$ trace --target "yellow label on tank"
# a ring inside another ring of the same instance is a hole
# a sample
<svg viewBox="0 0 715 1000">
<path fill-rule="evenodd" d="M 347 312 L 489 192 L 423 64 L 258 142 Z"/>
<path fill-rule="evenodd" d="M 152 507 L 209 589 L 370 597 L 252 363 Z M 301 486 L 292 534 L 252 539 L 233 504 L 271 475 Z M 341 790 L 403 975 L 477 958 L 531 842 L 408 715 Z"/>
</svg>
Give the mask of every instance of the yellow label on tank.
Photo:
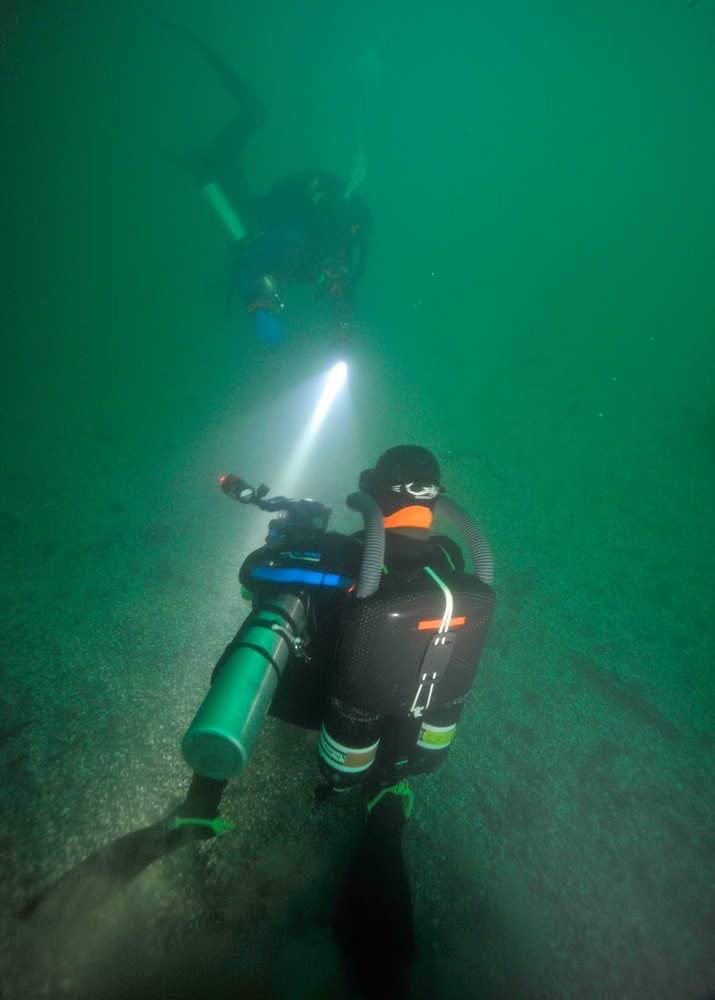
<svg viewBox="0 0 715 1000">
<path fill-rule="evenodd" d="M 439 728 L 423 725 L 420 732 L 418 740 L 418 745 L 428 749 L 440 749 L 449 745 L 454 737 L 456 725 L 446 728 Z"/>
</svg>

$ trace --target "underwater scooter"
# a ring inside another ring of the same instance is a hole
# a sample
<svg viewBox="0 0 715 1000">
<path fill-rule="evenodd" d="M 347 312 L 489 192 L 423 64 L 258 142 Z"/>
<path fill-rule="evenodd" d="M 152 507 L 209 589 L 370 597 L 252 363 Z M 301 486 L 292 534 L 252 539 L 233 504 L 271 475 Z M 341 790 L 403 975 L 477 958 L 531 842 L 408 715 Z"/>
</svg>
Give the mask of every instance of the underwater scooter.
<svg viewBox="0 0 715 1000">
<path fill-rule="evenodd" d="M 219 672 L 182 740 L 182 752 L 193 770 L 209 778 L 228 779 L 240 773 L 245 767 L 264 721 L 287 661 L 293 652 L 300 654 L 301 644 L 300 632 L 309 604 L 308 587 L 322 584 L 325 574 L 284 564 L 273 573 L 274 587 L 261 588 L 261 596 L 244 624 L 235 647 Z M 268 487 L 263 484 L 255 488 L 234 474 L 221 478 L 221 489 L 234 500 L 276 514 L 270 523 L 265 545 L 279 552 L 314 543 L 327 528 L 332 508 L 312 499 L 292 499 L 281 496 L 267 498 Z"/>
</svg>

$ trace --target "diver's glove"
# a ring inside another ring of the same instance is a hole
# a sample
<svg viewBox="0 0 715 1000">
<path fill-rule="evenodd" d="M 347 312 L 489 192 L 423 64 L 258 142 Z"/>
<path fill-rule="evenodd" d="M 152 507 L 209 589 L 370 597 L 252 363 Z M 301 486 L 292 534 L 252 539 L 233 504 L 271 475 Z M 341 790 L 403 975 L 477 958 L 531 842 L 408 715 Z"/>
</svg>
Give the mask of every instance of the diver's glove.
<svg viewBox="0 0 715 1000">
<path fill-rule="evenodd" d="M 277 318 L 270 312 L 267 309 L 259 308 L 253 310 L 250 314 L 255 325 L 260 339 L 263 343 L 269 346 L 276 346 L 282 343 L 286 338 L 286 334 L 283 326 Z"/>
</svg>

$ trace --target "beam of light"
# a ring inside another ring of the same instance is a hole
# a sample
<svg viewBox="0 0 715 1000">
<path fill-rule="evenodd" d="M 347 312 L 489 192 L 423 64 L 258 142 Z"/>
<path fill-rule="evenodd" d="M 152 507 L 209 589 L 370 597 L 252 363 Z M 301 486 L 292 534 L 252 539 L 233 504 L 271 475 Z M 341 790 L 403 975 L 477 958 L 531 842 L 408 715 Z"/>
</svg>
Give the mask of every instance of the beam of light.
<svg viewBox="0 0 715 1000">
<path fill-rule="evenodd" d="M 285 473 L 281 478 L 283 491 L 288 495 L 292 495 L 300 476 L 304 473 L 310 453 L 315 443 L 321 426 L 340 389 L 346 381 L 347 373 L 347 365 L 342 361 L 333 366 L 327 376 L 319 400 L 307 425 L 292 451 Z"/>
<path fill-rule="evenodd" d="M 340 361 L 329 372 L 324 389 L 308 426 L 308 431 L 316 431 L 324 419 L 342 385 L 345 381 L 347 374 L 347 363 Z"/>
</svg>

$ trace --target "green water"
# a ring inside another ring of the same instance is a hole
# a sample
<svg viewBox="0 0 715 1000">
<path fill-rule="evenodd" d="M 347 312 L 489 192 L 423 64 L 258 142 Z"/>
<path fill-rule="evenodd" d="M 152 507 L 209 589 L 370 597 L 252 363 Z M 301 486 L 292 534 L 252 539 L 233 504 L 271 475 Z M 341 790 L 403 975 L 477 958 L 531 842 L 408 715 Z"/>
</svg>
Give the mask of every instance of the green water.
<svg viewBox="0 0 715 1000">
<path fill-rule="evenodd" d="M 704 998 L 715 989 L 712 820 L 715 447 L 713 258 L 715 247 L 715 8 L 710 0 L 376 3 L 93 2 L 14 0 L 0 10 L 2 268 L 2 660 L 2 996 L 193 996 L 216 990 L 253 998 L 343 996 L 327 920 L 356 817 L 312 804 L 316 749 L 304 735 L 270 724 L 246 774 L 226 794 L 224 811 L 238 828 L 219 842 L 158 863 L 93 920 L 30 932 L 14 916 L 29 894 L 120 833 L 156 820 L 182 795 L 188 777 L 178 746 L 218 656 L 245 612 L 236 587 L 237 565 L 266 529 L 259 513 L 237 510 L 215 487 L 229 469 L 278 488 L 325 366 L 325 342 L 310 294 L 289 294 L 289 341 L 273 354 L 260 346 L 238 307 L 226 316 L 226 247 L 176 157 L 206 144 L 234 109 L 191 46 L 158 24 L 166 16 L 197 32 L 240 68 L 270 108 L 269 122 L 246 152 L 246 170 L 256 192 L 291 170 L 314 164 L 346 176 L 362 150 L 367 174 L 360 190 L 376 217 L 367 270 L 360 284 L 350 392 L 326 426 L 295 488 L 333 504 L 335 528 L 356 528 L 342 501 L 384 448 L 409 441 L 435 450 L 452 497 L 479 517 L 494 550 L 499 608 L 487 652 L 449 762 L 435 777 L 415 780 L 416 804 L 406 837 L 419 940 L 415 998 Z"/>
</svg>

